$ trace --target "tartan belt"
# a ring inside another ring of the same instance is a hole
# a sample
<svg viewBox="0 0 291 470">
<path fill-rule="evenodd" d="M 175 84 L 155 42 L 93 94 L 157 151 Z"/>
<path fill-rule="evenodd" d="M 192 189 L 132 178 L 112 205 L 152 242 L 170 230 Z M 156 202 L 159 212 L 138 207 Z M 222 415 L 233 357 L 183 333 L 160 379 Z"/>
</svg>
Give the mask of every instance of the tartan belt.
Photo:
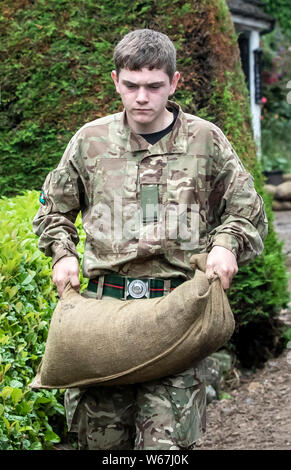
<svg viewBox="0 0 291 470">
<path fill-rule="evenodd" d="M 99 293 L 101 286 L 102 291 L 101 295 L 114 297 L 115 298 L 124 300 L 131 299 L 154 298 L 163 296 L 170 292 L 186 280 L 179 278 L 165 279 L 167 280 L 156 278 L 137 278 L 125 277 L 118 275 L 109 275 L 99 276 L 98 278 L 90 279 L 87 288 L 88 290 L 97 294 L 99 286 Z M 99 285 L 103 282 L 102 286 Z"/>
</svg>

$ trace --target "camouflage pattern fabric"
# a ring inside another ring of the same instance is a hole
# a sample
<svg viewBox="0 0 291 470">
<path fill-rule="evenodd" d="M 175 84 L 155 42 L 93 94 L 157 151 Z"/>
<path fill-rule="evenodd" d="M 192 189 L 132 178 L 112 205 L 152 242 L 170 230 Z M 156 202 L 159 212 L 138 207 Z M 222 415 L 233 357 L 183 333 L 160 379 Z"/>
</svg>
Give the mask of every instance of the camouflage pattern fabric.
<svg viewBox="0 0 291 470">
<path fill-rule="evenodd" d="M 56 263 L 62 256 L 77 256 L 78 233 L 74 225 L 77 214 L 81 210 L 86 239 L 83 266 L 83 276 L 90 278 L 110 272 L 116 272 L 122 275 L 159 277 L 164 278 L 181 276 L 188 280 L 192 273 L 189 261 L 192 254 L 208 251 L 215 245 L 223 246 L 236 254 L 239 266 L 248 262 L 263 251 L 263 240 L 267 232 L 267 222 L 261 197 L 255 191 L 252 176 L 247 173 L 235 152 L 221 130 L 211 123 L 183 112 L 175 103 L 169 101 L 168 106 L 177 108 L 178 115 L 172 131 L 152 146 L 142 137 L 133 133 L 127 124 L 125 112 L 107 116 L 87 124 L 80 129 L 71 140 L 58 167 L 47 176 L 43 188 L 40 208 L 34 219 L 34 231 L 39 237 L 39 248 Z M 140 205 L 142 188 L 149 185 L 157 186 L 160 208 L 158 220 L 144 225 L 139 223 Z M 177 217 L 179 221 L 179 229 L 177 232 Z"/>
<path fill-rule="evenodd" d="M 196 441 L 200 438 L 205 430 L 205 423 L 206 401 L 205 386 L 202 379 L 204 367 L 203 360 L 197 367 L 188 369 L 181 374 L 141 384 L 107 387 L 95 387 L 82 391 L 78 389 L 67 389 L 65 396 L 65 405 L 69 430 L 78 433 L 78 450 L 170 450 L 193 449 Z"/>
</svg>

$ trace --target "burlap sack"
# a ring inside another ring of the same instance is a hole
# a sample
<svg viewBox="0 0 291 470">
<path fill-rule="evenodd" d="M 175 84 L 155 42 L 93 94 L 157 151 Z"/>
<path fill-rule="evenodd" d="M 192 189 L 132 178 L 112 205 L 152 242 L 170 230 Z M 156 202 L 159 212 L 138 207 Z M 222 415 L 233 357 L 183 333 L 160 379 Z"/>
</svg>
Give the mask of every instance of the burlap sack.
<svg viewBox="0 0 291 470">
<path fill-rule="evenodd" d="M 209 283 L 204 272 L 207 254 L 193 256 L 191 261 L 195 270 L 193 279 L 182 284 L 166 296 L 152 299 L 123 301 L 106 299 L 98 300 L 84 298 L 71 288 L 67 287 L 52 316 L 44 356 L 36 377 L 30 385 L 31 388 L 68 388 L 78 386 L 125 384 L 147 381 L 176 373 L 184 370 L 220 348 L 232 335 L 234 328 L 234 319 L 225 293 L 218 278 Z"/>
</svg>

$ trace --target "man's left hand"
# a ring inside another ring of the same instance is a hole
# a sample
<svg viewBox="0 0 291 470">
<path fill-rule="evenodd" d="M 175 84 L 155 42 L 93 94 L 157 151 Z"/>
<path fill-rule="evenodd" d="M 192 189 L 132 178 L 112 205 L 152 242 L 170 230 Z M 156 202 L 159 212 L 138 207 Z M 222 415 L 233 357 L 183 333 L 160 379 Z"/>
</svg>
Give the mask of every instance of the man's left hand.
<svg viewBox="0 0 291 470">
<path fill-rule="evenodd" d="M 215 274 L 217 274 L 221 281 L 223 289 L 229 289 L 232 279 L 238 271 L 238 267 L 235 255 L 229 250 L 223 247 L 219 246 L 214 246 L 210 252 L 207 258 L 206 269 L 206 275 L 209 279 L 214 277 Z"/>
</svg>

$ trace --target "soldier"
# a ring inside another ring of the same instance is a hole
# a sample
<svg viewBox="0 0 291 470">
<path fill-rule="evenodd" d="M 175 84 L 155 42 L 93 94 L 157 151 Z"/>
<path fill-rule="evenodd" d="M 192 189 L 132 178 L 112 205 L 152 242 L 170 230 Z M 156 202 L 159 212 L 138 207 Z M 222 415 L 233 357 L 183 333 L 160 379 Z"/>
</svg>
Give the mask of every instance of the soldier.
<svg viewBox="0 0 291 470">
<path fill-rule="evenodd" d="M 89 281 L 85 295 L 99 299 L 109 296 L 121 299 L 142 298 L 166 294 L 172 288 L 193 276 L 189 261 L 193 253 L 208 252 L 206 276 L 219 275 L 223 288 L 228 289 L 239 265 L 247 263 L 262 252 L 267 229 L 267 222 L 261 197 L 255 191 L 252 176 L 248 174 L 227 139 L 218 127 L 207 121 L 183 112 L 179 106 L 167 98 L 174 94 L 180 75 L 176 68 L 176 50 L 167 35 L 148 29 L 141 29 L 127 34 L 116 47 L 114 53 L 115 69 L 111 75 L 124 106 L 124 111 L 85 124 L 71 139 L 57 168 L 47 175 L 40 198 L 41 205 L 33 223 L 35 232 L 39 237 L 39 247 L 53 261 L 53 280 L 60 296 L 66 284 L 70 281 L 74 288 L 79 289 L 79 266 L 76 246 L 79 240 L 74 221 L 81 210 L 86 239 L 82 273 Z M 203 377 L 203 362 L 178 374 L 150 382 L 131 385 L 67 389 L 65 396 L 65 406 L 69 431 L 78 433 L 78 449 L 155 449 L 166 450 L 193 449 L 197 440 L 205 429 L 205 415 L 206 401 Z M 129 286 L 125 282 L 126 276 L 134 280 Z M 160 283 L 156 288 L 153 280 Z"/>
</svg>

